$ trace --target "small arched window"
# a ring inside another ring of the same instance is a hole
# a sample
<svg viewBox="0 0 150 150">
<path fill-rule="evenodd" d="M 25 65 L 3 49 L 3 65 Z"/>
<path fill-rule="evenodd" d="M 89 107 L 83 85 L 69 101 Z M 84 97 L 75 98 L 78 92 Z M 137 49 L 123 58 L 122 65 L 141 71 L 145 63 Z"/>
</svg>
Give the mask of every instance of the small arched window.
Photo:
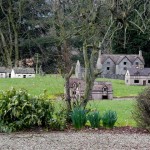
<svg viewBox="0 0 150 150">
<path fill-rule="evenodd" d="M 103 87 L 103 92 L 107 92 L 108 90 L 108 88 L 107 87 Z"/>
</svg>

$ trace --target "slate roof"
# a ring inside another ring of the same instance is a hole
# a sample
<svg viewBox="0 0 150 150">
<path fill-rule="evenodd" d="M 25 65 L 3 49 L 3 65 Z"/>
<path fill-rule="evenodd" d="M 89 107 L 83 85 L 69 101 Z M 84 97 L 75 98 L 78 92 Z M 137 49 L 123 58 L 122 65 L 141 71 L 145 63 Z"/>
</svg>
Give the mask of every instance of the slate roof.
<svg viewBox="0 0 150 150">
<path fill-rule="evenodd" d="M 34 68 L 13 68 L 16 75 L 17 74 L 35 74 Z"/>
<path fill-rule="evenodd" d="M 105 82 L 99 81 L 95 81 L 94 84 L 92 91 L 102 91 L 104 87 L 107 87 L 108 89 L 108 91 L 112 91 L 112 86 L 111 82 Z M 84 80 L 83 80 L 76 78 L 70 78 L 69 81 L 69 87 L 72 88 L 73 88 L 73 83 L 75 83 L 79 84 L 80 82 L 80 88 L 82 92 L 83 92 L 85 88 L 85 84 Z"/>
<path fill-rule="evenodd" d="M 96 81 L 94 82 L 93 91 L 102 91 L 104 87 L 108 88 L 108 91 L 112 91 L 112 86 L 111 82 L 104 82 L 100 81 Z"/>
<path fill-rule="evenodd" d="M 0 73 L 11 73 L 11 69 L 6 68 L 4 67 L 0 67 Z"/>
<path fill-rule="evenodd" d="M 136 75 L 141 76 L 150 76 L 150 68 L 130 68 L 128 69 L 130 76 L 138 76 Z"/>
<path fill-rule="evenodd" d="M 0 67 L 0 73 L 6 73 L 5 69 L 7 68 L 4 67 Z"/>
<path fill-rule="evenodd" d="M 101 57 L 101 63 L 103 64 L 108 58 L 112 59 L 112 60 L 115 64 L 119 64 L 125 57 L 132 63 L 138 58 L 139 59 L 143 62 L 144 65 L 144 61 L 143 56 L 135 55 L 130 55 L 116 54 L 102 54 Z"/>
</svg>

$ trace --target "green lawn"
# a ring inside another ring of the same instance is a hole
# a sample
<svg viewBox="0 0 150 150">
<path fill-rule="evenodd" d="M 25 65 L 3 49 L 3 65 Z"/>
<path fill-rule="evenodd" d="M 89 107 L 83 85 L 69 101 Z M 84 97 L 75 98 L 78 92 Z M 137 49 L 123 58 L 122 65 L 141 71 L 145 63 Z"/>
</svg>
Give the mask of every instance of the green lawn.
<svg viewBox="0 0 150 150">
<path fill-rule="evenodd" d="M 53 95 L 58 94 L 62 94 L 64 91 L 64 82 L 63 78 L 59 75 L 48 75 L 44 76 L 38 76 L 34 78 L 12 79 L 7 78 L 5 79 L 0 78 L 0 90 L 6 90 L 11 88 L 12 87 L 16 88 L 17 89 L 23 88 L 27 90 L 28 90 L 29 93 L 33 95 L 37 95 L 41 94 L 44 90 L 47 90 L 48 94 Z M 125 85 L 124 81 L 122 80 L 103 79 L 102 79 L 100 78 L 96 80 L 105 81 L 111 81 L 113 86 L 114 97 L 124 97 L 133 96 L 137 96 L 140 91 L 145 87 L 141 86 L 129 86 Z"/>
<path fill-rule="evenodd" d="M 0 81 L 0 90 L 7 90 L 13 87 L 17 89 L 21 89 L 22 88 L 28 90 L 29 93 L 33 95 L 37 95 L 41 94 L 44 90 L 48 90 L 47 91 L 50 95 L 61 94 L 63 93 L 64 81 L 61 77 L 60 75 L 48 75 L 46 76 L 37 76 L 34 78 L 27 78 L 19 79 L 1 78 Z"/>
<path fill-rule="evenodd" d="M 132 113 L 134 109 L 135 101 L 136 100 L 104 100 L 98 101 L 98 100 L 96 101 L 90 101 L 88 104 L 87 108 L 90 108 L 99 110 L 101 115 L 107 110 L 113 110 L 117 112 L 118 117 L 117 124 L 116 122 L 115 126 L 136 126 L 136 124 L 132 117 Z"/>
</svg>

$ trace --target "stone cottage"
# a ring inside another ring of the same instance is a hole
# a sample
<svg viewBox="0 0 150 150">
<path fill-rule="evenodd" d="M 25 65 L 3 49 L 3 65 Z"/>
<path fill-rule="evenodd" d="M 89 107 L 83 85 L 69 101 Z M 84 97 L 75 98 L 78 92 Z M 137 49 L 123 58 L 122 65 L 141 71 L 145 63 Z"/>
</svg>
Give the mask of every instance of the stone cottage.
<svg viewBox="0 0 150 150">
<path fill-rule="evenodd" d="M 33 68 L 13 68 L 11 72 L 11 78 L 30 78 L 35 77 L 35 72 Z"/>
<path fill-rule="evenodd" d="M 135 55 L 133 54 L 129 55 L 125 54 L 127 55 L 119 54 L 101 54 L 101 50 L 99 53 L 99 55 L 96 66 L 97 69 L 101 69 L 102 70 L 102 74 L 112 74 L 121 75 L 125 75 L 125 74 L 127 70 L 128 69 L 132 67 L 140 67 L 144 68 L 144 59 L 142 55 L 142 51 L 139 51 L 139 54 Z"/>
<path fill-rule="evenodd" d="M 150 68 L 130 68 L 126 71 L 125 78 L 125 84 L 128 85 L 150 85 Z"/>
<path fill-rule="evenodd" d="M 94 84 L 91 94 L 90 99 L 94 100 L 107 99 L 113 99 L 113 95 L 112 84 L 109 82 L 105 82 L 95 81 Z M 74 100 L 80 99 L 83 96 L 85 88 L 85 84 L 84 80 L 83 80 L 76 78 L 70 78 L 69 82 L 70 94 L 71 98 Z"/>
</svg>

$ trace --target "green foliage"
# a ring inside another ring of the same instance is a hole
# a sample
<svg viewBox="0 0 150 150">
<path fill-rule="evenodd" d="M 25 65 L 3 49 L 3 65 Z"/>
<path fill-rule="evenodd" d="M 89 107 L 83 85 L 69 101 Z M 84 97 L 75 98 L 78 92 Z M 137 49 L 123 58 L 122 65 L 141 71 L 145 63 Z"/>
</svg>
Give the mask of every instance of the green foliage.
<svg viewBox="0 0 150 150">
<path fill-rule="evenodd" d="M 63 130 L 67 127 L 66 126 L 67 112 L 65 107 L 59 106 L 59 108 L 57 111 L 56 109 L 53 115 L 53 117 L 50 121 L 50 125 L 49 123 L 50 126 L 50 129 L 55 130 Z"/>
<path fill-rule="evenodd" d="M 117 120 L 117 113 L 115 111 L 109 110 L 105 112 L 102 118 L 102 122 L 104 127 L 109 128 L 113 128 L 115 123 Z"/>
<path fill-rule="evenodd" d="M 56 121 L 59 122 L 61 119 L 62 121 L 63 116 L 60 115 L 58 119 L 58 114 L 56 114 L 53 112 L 55 112 L 54 107 L 52 103 L 49 99 L 47 99 L 46 95 L 43 94 L 37 97 L 30 96 L 25 90 L 16 91 L 15 89 L 13 89 L 3 92 L 0 93 L 0 131 L 3 132 L 10 132 L 24 129 L 25 128 L 37 127 L 38 126 L 49 128 L 51 127 L 52 121 L 54 119 L 54 113 L 57 117 L 56 116 Z M 61 128 L 61 124 L 59 124 L 59 128 Z"/>
<path fill-rule="evenodd" d="M 101 119 L 99 111 L 93 111 L 89 113 L 87 118 L 89 121 L 92 128 L 98 128 L 100 125 L 100 121 Z"/>
<path fill-rule="evenodd" d="M 144 128 L 146 128 L 149 132 L 150 130 L 150 87 L 149 87 L 142 91 L 136 99 L 136 103 L 133 115 L 133 117 L 135 120 L 137 124 L 137 126 Z"/>
<path fill-rule="evenodd" d="M 85 127 L 85 124 L 87 120 L 86 115 L 86 111 L 83 107 L 79 106 L 78 107 L 74 107 L 72 113 L 71 112 L 71 117 L 73 124 L 73 126 L 77 129 L 81 129 L 84 125 Z"/>
</svg>

